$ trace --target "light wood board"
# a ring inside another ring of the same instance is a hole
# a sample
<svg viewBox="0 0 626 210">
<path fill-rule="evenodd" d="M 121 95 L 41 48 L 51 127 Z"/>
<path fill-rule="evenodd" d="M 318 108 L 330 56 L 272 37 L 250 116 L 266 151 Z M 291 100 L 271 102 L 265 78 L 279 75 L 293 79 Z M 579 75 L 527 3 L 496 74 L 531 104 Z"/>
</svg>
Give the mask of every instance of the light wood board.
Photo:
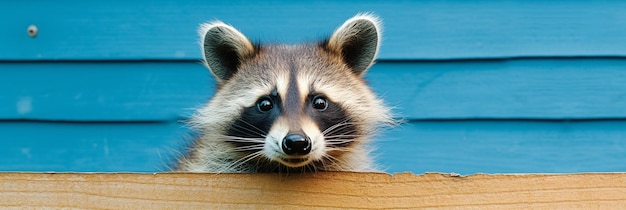
<svg viewBox="0 0 626 210">
<path fill-rule="evenodd" d="M 409 208 L 515 209 L 587 209 L 602 208 L 621 209 L 626 208 L 626 173 L 599 173 L 553 175 L 541 174 L 513 175 L 485 175 L 460 176 L 441 174 L 416 175 L 407 173 L 391 175 L 382 173 L 344 173 L 284 174 L 103 174 L 68 173 L 64 174 L 42 173 L 0 173 L 0 207 L 6 207 L 117 209 L 157 209 L 242 208 L 386 208 L 398 209 Z"/>
</svg>

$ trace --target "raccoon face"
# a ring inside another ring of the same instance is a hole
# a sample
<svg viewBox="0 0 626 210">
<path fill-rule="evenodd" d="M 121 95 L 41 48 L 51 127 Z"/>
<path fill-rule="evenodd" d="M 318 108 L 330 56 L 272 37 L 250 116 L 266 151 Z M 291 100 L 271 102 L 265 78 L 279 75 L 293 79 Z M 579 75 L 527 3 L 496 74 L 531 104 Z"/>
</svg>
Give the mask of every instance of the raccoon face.
<svg viewBox="0 0 626 210">
<path fill-rule="evenodd" d="M 272 91 L 267 95 L 260 96 L 254 104 L 244 108 L 241 114 L 227 130 L 227 136 L 239 138 L 235 141 L 225 140 L 240 149 L 244 148 L 251 153 L 255 152 L 262 157 L 289 167 L 302 167 L 314 162 L 322 163 L 324 158 L 332 158 L 328 155 L 333 150 L 341 149 L 348 146 L 354 138 L 347 138 L 351 135 L 355 137 L 359 135 L 358 129 L 352 125 L 353 121 L 348 117 L 348 113 L 342 108 L 340 104 L 333 101 L 323 93 L 312 91 L 301 97 L 297 89 L 292 89 L 288 86 L 286 91 Z M 243 139 L 251 141 L 241 141 Z"/>
<path fill-rule="evenodd" d="M 233 152 L 231 168 L 243 168 L 257 172 L 281 170 L 281 168 L 311 170 L 356 170 L 348 167 L 343 162 L 350 153 L 367 153 L 363 146 L 378 124 L 390 122 L 388 111 L 365 84 L 362 76 L 373 63 L 380 45 L 380 28 L 378 19 L 372 15 L 360 14 L 348 20 L 326 40 L 319 43 L 296 45 L 254 45 L 242 34 L 232 27 L 221 22 L 213 22 L 202 26 L 200 32 L 202 39 L 204 62 L 218 82 L 218 90 L 207 106 L 200 110 L 194 117 L 194 124 L 217 141 L 224 141 L 232 146 L 229 152 Z"/>
</svg>

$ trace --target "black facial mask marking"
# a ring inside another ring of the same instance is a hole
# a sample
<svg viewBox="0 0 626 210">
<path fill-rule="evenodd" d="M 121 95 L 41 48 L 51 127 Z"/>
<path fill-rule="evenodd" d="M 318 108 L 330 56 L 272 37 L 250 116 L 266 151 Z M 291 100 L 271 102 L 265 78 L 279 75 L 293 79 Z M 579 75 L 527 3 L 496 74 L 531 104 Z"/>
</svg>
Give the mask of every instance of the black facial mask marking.
<svg viewBox="0 0 626 210">
<path fill-rule="evenodd" d="M 263 144 L 262 141 L 269 132 L 272 125 L 282 112 L 282 102 L 276 91 L 274 91 L 269 95 L 260 97 L 254 105 L 249 107 L 245 107 L 240 117 L 232 124 L 228 130 L 227 135 L 231 137 L 248 138 L 253 138 L 257 140 L 253 141 L 247 141 L 239 139 L 233 140 L 227 138 L 226 141 L 232 143 L 237 147 L 251 146 L 252 145 Z M 249 150 L 252 152 L 260 150 L 260 149 L 257 150 Z"/>
<path fill-rule="evenodd" d="M 307 99 L 306 112 L 314 121 L 320 129 L 320 130 L 324 135 L 327 141 L 326 143 L 332 147 L 344 147 L 349 145 L 358 134 L 357 127 L 353 123 L 353 122 L 348 116 L 347 112 L 336 102 L 332 101 L 322 94 L 310 94 Z"/>
</svg>

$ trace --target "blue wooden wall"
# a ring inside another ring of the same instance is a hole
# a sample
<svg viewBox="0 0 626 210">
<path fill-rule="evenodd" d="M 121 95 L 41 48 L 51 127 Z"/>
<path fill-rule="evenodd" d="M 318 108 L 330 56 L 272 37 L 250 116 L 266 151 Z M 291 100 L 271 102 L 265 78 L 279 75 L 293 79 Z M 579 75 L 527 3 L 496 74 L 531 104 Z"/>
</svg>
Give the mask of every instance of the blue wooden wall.
<svg viewBox="0 0 626 210">
<path fill-rule="evenodd" d="M 327 1 L 187 1 L 181 2 L 145 1 L 102 1 L 96 2 L 56 1 L 12 1 L 0 3 L 0 97 L 0 171 L 116 171 L 151 172 L 167 170 L 166 165 L 189 137 L 189 130 L 179 123 L 213 94 L 214 82 L 208 72 L 199 62 L 200 56 L 196 30 L 199 24 L 208 20 L 220 19 L 233 25 L 254 40 L 293 43 L 316 40 L 329 34 L 346 19 L 361 11 L 376 12 L 384 21 L 384 40 L 379 60 L 367 76 L 375 91 L 385 99 L 406 122 L 383 133 L 377 143 L 378 162 L 386 167 L 388 172 L 412 171 L 418 173 L 433 171 L 462 173 L 550 173 L 626 171 L 626 1 L 413 1 L 394 2 L 374 1 L 343 2 Z M 36 25 L 39 33 L 34 38 L 27 35 L 28 25 Z"/>
</svg>

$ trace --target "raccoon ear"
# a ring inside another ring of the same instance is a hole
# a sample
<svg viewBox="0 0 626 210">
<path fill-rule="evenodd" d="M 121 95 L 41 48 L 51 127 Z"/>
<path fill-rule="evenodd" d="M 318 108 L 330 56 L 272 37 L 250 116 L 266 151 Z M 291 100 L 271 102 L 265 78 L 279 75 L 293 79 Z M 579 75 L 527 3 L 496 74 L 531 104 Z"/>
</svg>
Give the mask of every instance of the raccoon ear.
<svg viewBox="0 0 626 210">
<path fill-rule="evenodd" d="M 203 55 L 203 63 L 208 67 L 219 83 L 221 83 L 231 78 L 236 72 L 243 59 L 253 56 L 255 53 L 255 47 L 243 34 L 233 27 L 220 21 L 213 21 L 215 22 L 206 23 L 201 25 L 199 31 L 201 39 L 201 44 Z"/>
<path fill-rule="evenodd" d="M 341 55 L 345 63 L 358 75 L 364 74 L 373 63 L 378 53 L 381 40 L 381 21 L 374 15 L 366 13 L 361 13 L 347 20 L 343 25 L 336 29 L 326 44 L 326 48 Z"/>
</svg>

